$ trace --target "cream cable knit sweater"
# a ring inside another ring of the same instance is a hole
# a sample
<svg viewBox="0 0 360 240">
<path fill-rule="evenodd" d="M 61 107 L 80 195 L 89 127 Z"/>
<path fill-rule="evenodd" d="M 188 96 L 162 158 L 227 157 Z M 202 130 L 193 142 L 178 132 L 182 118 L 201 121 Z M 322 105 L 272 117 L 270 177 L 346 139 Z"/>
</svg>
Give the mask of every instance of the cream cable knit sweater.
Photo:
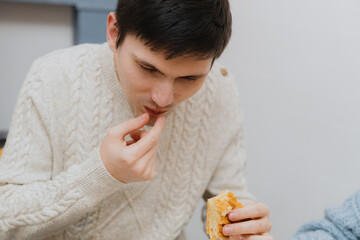
<svg viewBox="0 0 360 240">
<path fill-rule="evenodd" d="M 98 149 L 107 129 L 133 117 L 130 107 L 119 83 L 114 69 L 113 56 L 107 44 L 97 45 L 86 44 L 54 52 L 35 61 L 26 78 L 19 96 L 3 155 L 0 160 L 0 239 L 137 239 L 179 239 L 197 204 L 205 191 L 216 194 L 225 189 L 230 189 L 243 201 L 254 199 L 247 191 L 244 177 L 245 159 L 242 136 L 242 118 L 235 85 L 230 76 L 222 76 L 219 66 L 215 64 L 201 90 L 191 98 L 185 101 L 167 118 L 165 127 L 160 139 L 159 149 L 156 161 L 156 176 L 152 181 L 136 183 L 124 184 L 113 178 L 104 167 L 98 153 Z"/>
</svg>

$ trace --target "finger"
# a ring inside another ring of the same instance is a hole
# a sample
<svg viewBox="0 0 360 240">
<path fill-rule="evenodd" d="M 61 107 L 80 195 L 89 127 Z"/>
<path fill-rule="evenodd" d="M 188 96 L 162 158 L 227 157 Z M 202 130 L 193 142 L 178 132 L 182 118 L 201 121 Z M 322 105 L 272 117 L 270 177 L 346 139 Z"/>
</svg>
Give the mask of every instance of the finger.
<svg viewBox="0 0 360 240">
<path fill-rule="evenodd" d="M 242 235 L 242 238 L 245 240 L 273 240 L 273 237 L 269 234 L 265 233 L 267 234 L 253 235 Z"/>
<path fill-rule="evenodd" d="M 133 167 L 134 169 L 134 173 L 140 176 L 142 176 L 143 179 L 147 180 L 152 178 L 152 177 L 155 164 L 156 149 L 158 148 L 152 148 L 151 150 L 147 152 L 144 156 L 137 161 L 135 166 Z"/>
<path fill-rule="evenodd" d="M 160 135 L 164 127 L 165 121 L 165 117 L 159 117 L 156 121 L 154 126 L 149 132 L 150 137 L 153 136 L 157 138 L 159 138 Z"/>
<path fill-rule="evenodd" d="M 153 179 L 155 176 L 155 166 L 156 162 L 155 159 L 156 155 L 156 151 L 153 153 L 151 153 L 150 158 L 147 165 L 147 170 L 145 174 L 146 174 L 146 177 L 147 175 L 149 179 Z"/>
<path fill-rule="evenodd" d="M 239 235 L 235 236 L 230 236 L 229 240 L 244 240 L 243 236 L 242 235 Z"/>
<path fill-rule="evenodd" d="M 148 164 L 151 159 L 157 154 L 157 150 L 158 144 L 156 144 L 145 153 L 143 155 L 139 160 L 138 163 L 141 164 Z"/>
<path fill-rule="evenodd" d="M 143 130 L 140 130 L 130 133 L 130 137 L 136 141 L 138 141 L 139 140 L 147 134 L 148 134 L 148 132 Z"/>
<path fill-rule="evenodd" d="M 228 218 L 231 221 L 236 222 L 234 221 L 239 221 L 247 219 L 252 219 L 261 218 L 269 215 L 269 209 L 265 204 L 258 202 L 254 203 L 251 203 L 244 205 L 244 207 L 233 210 L 229 213 Z"/>
<path fill-rule="evenodd" d="M 126 140 L 126 146 L 128 146 L 136 142 L 134 139 L 129 139 L 131 140 Z"/>
<path fill-rule="evenodd" d="M 159 136 L 164 126 L 164 122 L 165 118 L 163 117 L 159 117 L 155 123 L 154 127 L 142 138 L 139 140 L 134 144 L 130 145 L 128 151 L 134 155 L 138 158 L 140 158 L 144 155 L 152 148 L 157 144 Z"/>
<path fill-rule="evenodd" d="M 119 137 L 123 139 L 124 141 L 125 136 L 145 126 L 149 119 L 149 115 L 146 113 L 145 113 L 140 116 L 136 118 L 131 119 L 123 123 L 116 126 L 111 129 L 111 134 L 115 136 L 115 137 Z"/>
<path fill-rule="evenodd" d="M 132 133 L 130 133 L 130 137 L 133 139 L 126 140 L 126 146 L 128 146 L 136 142 L 147 134 L 148 132 L 141 130 L 137 130 L 139 131 L 136 131 Z"/>
<path fill-rule="evenodd" d="M 269 219 L 267 218 L 261 218 L 261 219 L 245 221 L 226 225 L 223 228 L 223 234 L 229 236 L 239 235 L 248 234 L 261 234 L 269 232 L 271 229 L 271 223 Z"/>
</svg>

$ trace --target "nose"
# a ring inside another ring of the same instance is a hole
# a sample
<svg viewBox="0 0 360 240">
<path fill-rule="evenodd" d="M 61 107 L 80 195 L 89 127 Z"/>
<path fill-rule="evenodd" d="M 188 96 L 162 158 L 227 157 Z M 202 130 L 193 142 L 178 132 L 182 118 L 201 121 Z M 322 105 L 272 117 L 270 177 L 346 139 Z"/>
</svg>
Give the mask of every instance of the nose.
<svg viewBox="0 0 360 240">
<path fill-rule="evenodd" d="M 174 100 L 173 84 L 172 81 L 166 80 L 164 80 L 160 82 L 152 89 L 151 96 L 152 100 L 160 107 L 164 107 L 168 106 L 172 104 Z"/>
</svg>

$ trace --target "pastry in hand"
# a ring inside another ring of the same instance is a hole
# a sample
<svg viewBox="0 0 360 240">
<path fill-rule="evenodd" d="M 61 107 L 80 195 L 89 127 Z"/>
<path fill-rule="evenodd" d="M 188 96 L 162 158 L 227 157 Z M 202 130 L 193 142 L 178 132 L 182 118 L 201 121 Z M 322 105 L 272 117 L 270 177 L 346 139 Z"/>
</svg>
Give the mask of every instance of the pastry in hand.
<svg viewBox="0 0 360 240">
<path fill-rule="evenodd" d="M 243 207 L 243 206 L 232 192 L 227 190 L 214 197 L 207 200 L 207 226 L 206 233 L 210 236 L 210 240 L 226 240 L 230 238 L 225 236 L 222 233 L 222 229 L 224 225 L 231 223 L 228 219 L 227 215 L 231 210 Z"/>
</svg>

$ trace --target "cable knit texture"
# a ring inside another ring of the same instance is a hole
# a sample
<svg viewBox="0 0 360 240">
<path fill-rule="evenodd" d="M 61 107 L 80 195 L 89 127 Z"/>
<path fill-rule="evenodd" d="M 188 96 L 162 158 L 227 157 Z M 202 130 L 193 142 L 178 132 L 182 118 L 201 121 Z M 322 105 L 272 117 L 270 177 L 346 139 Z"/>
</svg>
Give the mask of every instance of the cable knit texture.
<svg viewBox="0 0 360 240">
<path fill-rule="evenodd" d="M 231 76 L 221 72 L 220 66 L 215 63 L 202 88 L 194 96 L 183 102 L 167 117 L 165 126 L 161 136 L 156 161 L 156 176 L 152 181 L 124 184 L 113 178 L 106 170 L 99 156 L 99 147 L 108 129 L 134 117 L 126 97 L 116 76 L 112 53 L 107 44 L 86 44 L 53 52 L 35 61 L 28 74 L 18 98 L 5 148 L 0 161 L 0 239 L 157 239 L 184 239 L 183 230 L 204 193 L 218 194 L 225 189 L 233 191 L 241 201 L 251 201 L 254 197 L 247 192 L 244 174 L 245 164 L 245 155 L 242 137 L 242 118 L 237 90 Z"/>
<path fill-rule="evenodd" d="M 354 195 L 349 198 L 344 202 L 343 206 L 337 207 L 327 208 L 325 215 L 326 215 L 325 220 L 313 221 L 301 227 L 299 231 L 295 235 L 291 240 L 356 240 L 360 239 L 360 189 Z"/>
</svg>

